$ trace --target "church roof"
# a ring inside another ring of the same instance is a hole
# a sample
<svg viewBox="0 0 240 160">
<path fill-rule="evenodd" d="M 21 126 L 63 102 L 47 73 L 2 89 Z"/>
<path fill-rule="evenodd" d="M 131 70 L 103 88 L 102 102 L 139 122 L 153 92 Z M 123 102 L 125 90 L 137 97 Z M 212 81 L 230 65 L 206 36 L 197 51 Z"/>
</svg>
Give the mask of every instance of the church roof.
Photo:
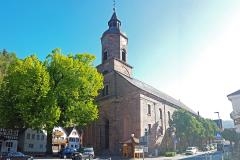
<svg viewBox="0 0 240 160">
<path fill-rule="evenodd" d="M 155 96 L 156 96 L 164 101 L 165 101 L 172 104 L 172 105 L 176 105 L 174 106 L 182 108 L 196 115 L 198 114 L 195 112 L 180 101 L 175 99 L 172 97 L 164 93 L 149 85 L 143 82 L 138 80 L 131 77 L 129 77 L 118 72 L 117 73 L 129 82 L 140 89 L 145 91 Z"/>
<path fill-rule="evenodd" d="M 227 96 L 227 97 L 236 95 L 240 95 L 240 90 L 236 91 L 228 95 Z"/>
<path fill-rule="evenodd" d="M 115 10 L 114 11 L 111 17 L 111 18 L 108 22 L 108 26 L 109 26 L 108 30 L 107 30 L 103 33 L 102 37 L 107 34 L 120 34 L 126 37 L 127 38 L 125 33 L 121 32 L 120 30 L 121 22 L 117 17 Z"/>
</svg>

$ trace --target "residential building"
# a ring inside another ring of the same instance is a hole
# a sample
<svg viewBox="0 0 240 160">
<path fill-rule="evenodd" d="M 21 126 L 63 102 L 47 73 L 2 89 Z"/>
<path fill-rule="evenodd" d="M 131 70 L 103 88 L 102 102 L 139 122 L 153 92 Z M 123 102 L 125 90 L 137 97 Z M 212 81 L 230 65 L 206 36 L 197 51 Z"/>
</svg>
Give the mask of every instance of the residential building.
<svg viewBox="0 0 240 160">
<path fill-rule="evenodd" d="M 6 152 L 13 151 L 17 151 L 18 141 L 18 136 L 19 132 L 18 130 L 8 129 L 0 128 L 0 152 Z"/>
<path fill-rule="evenodd" d="M 240 133 L 240 90 L 237 91 L 232 93 L 228 95 L 227 96 L 229 100 L 230 100 L 232 104 L 233 110 L 230 114 L 230 117 L 233 119 L 235 128 L 236 130 L 236 132 Z"/>
<path fill-rule="evenodd" d="M 81 129 L 79 129 L 75 127 L 64 128 L 60 127 L 54 127 L 53 131 L 52 144 L 53 153 L 57 153 L 63 148 L 68 147 L 72 148 L 79 149 L 82 143 L 82 133 Z"/>
<path fill-rule="evenodd" d="M 85 130 L 84 135 L 84 145 L 90 145 L 94 147 L 97 152 L 106 152 L 114 154 L 119 154 L 122 147 L 122 143 L 130 139 L 132 134 L 136 138 L 138 138 L 140 143 L 148 147 L 149 154 L 158 151 L 163 151 L 167 147 L 172 146 L 177 141 L 169 136 L 170 126 L 169 122 L 171 121 L 173 112 L 178 109 L 183 108 L 195 115 L 197 114 L 181 102 L 145 83 L 136 79 L 132 75 L 133 67 L 128 62 L 128 39 L 127 35 L 120 30 L 121 22 L 118 18 L 114 9 L 112 17 L 108 22 L 108 29 L 103 33 L 101 38 L 102 52 L 102 60 L 101 64 L 97 66 L 98 71 L 104 75 L 104 88 L 96 100 L 99 107 L 99 119 Z"/>
<path fill-rule="evenodd" d="M 18 146 L 20 151 L 25 152 L 23 153 L 36 154 L 45 154 L 46 150 L 47 138 L 47 132 L 43 130 L 41 131 L 34 130 L 29 128 L 23 130 L 22 131 L 19 135 L 19 144 Z"/>
<path fill-rule="evenodd" d="M 54 127 L 53 132 L 52 143 L 52 147 L 53 153 L 58 153 L 61 149 L 66 147 L 68 142 L 67 139 L 67 132 L 61 127 Z"/>
<path fill-rule="evenodd" d="M 77 130 L 75 127 L 71 127 L 64 130 L 66 130 L 68 134 L 68 147 L 78 149 L 81 147 L 82 140 L 81 131 Z"/>
</svg>

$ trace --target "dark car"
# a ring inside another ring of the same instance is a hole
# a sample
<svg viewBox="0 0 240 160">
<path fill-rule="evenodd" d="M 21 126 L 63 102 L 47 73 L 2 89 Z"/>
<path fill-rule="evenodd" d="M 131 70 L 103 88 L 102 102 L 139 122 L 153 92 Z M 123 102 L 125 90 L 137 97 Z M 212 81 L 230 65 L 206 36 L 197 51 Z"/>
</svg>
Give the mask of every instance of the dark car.
<svg viewBox="0 0 240 160">
<path fill-rule="evenodd" d="M 79 149 L 79 152 L 75 152 L 72 157 L 72 160 L 78 160 L 87 159 L 91 160 L 94 159 L 95 155 L 93 147 L 83 147 Z"/>
<path fill-rule="evenodd" d="M 20 160 L 33 160 L 33 157 L 29 155 L 26 155 L 20 152 L 6 152 L 8 153 L 3 153 L 1 154 L 1 158 L 0 159 L 3 160 L 15 160 L 13 159 Z"/>
<path fill-rule="evenodd" d="M 83 154 L 82 152 L 83 156 L 84 157 L 90 157 L 88 158 L 93 159 L 95 156 L 93 147 L 87 147 L 83 149 Z"/>
<path fill-rule="evenodd" d="M 59 152 L 60 159 L 61 158 L 72 158 L 73 154 L 77 151 L 76 150 L 75 148 L 71 148 L 67 147 L 63 149 Z"/>
</svg>

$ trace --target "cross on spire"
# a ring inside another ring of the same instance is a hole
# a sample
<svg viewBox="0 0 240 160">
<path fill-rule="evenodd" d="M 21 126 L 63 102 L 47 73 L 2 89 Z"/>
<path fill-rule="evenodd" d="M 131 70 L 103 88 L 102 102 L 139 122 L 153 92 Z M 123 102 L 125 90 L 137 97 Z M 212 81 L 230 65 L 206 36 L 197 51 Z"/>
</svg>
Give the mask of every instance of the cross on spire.
<svg viewBox="0 0 240 160">
<path fill-rule="evenodd" d="M 115 0 L 113 0 L 113 10 L 115 13 L 115 7 L 116 3 Z"/>
</svg>

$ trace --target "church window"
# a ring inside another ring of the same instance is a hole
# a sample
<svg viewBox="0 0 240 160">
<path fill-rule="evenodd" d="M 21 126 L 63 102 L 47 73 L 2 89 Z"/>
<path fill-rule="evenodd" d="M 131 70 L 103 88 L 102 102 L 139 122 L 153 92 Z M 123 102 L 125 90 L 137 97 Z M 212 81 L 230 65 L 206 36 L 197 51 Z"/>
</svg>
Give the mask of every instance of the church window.
<svg viewBox="0 0 240 160">
<path fill-rule="evenodd" d="M 104 51 L 103 56 L 103 61 L 107 60 L 108 58 L 108 52 L 106 51 Z"/>
<path fill-rule="evenodd" d="M 148 104 L 148 115 L 151 115 L 151 106 L 152 105 Z"/>
<path fill-rule="evenodd" d="M 108 85 L 105 86 L 105 91 L 106 95 L 109 95 Z"/>
<path fill-rule="evenodd" d="M 109 95 L 109 86 L 107 85 L 105 85 L 102 91 L 102 96 L 106 96 Z"/>
<path fill-rule="evenodd" d="M 123 48 L 122 53 L 122 61 L 126 62 L 126 52 Z"/>
<path fill-rule="evenodd" d="M 162 111 L 163 110 L 159 109 L 160 115 L 160 119 L 162 119 Z"/>
<path fill-rule="evenodd" d="M 170 122 L 171 118 L 170 111 L 168 111 L 168 119 Z"/>
</svg>

